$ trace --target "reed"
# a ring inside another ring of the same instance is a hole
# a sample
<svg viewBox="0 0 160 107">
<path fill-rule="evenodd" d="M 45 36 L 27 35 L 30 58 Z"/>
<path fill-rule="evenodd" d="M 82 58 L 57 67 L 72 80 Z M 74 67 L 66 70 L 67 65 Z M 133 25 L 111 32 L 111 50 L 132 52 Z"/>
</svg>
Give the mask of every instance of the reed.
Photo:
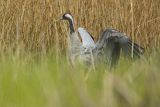
<svg viewBox="0 0 160 107">
<path fill-rule="evenodd" d="M 158 107 L 160 104 L 160 75 L 159 68 L 160 58 L 159 54 L 160 44 L 160 0 L 0 0 L 0 107 Z M 94 37 L 96 41 L 99 37 L 101 31 L 109 27 L 115 28 L 125 33 L 130 37 L 148 50 L 141 59 L 132 62 L 121 58 L 117 68 L 114 69 L 114 72 L 110 72 L 105 65 L 101 65 L 92 72 L 92 70 L 88 71 L 82 64 L 74 68 L 68 64 L 65 53 L 67 46 L 67 42 L 66 42 L 69 30 L 66 22 L 55 21 L 66 12 L 70 12 L 73 14 L 75 21 L 75 27 L 85 27 Z"/>
<path fill-rule="evenodd" d="M 71 12 L 74 16 L 76 28 L 80 26 L 88 29 L 95 38 L 96 41 L 99 36 L 102 30 L 109 27 L 115 28 L 127 34 L 133 39 L 138 42 L 145 47 L 153 47 L 159 45 L 160 19 L 160 8 L 158 4 L 160 4 L 160 0 L 141 0 L 143 1 L 135 0 L 123 0 L 125 1 L 117 0 L 83 0 L 30 0 L 32 1 L 24 0 L 2 0 L 0 3 L 0 35 L 0 45 L 1 51 L 5 51 L 9 48 L 14 50 L 15 48 L 20 47 L 28 51 L 45 51 L 56 46 L 60 51 L 64 51 L 66 49 L 67 43 L 66 41 L 68 30 L 67 24 L 63 22 L 56 22 L 55 20 L 60 17 L 63 13 L 67 12 Z"/>
</svg>

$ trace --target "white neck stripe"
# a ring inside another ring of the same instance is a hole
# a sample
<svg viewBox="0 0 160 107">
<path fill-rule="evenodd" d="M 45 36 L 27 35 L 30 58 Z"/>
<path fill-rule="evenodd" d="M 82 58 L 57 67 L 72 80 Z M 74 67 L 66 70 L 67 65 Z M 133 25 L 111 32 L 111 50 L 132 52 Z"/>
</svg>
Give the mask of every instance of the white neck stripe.
<svg viewBox="0 0 160 107">
<path fill-rule="evenodd" d="M 73 18 L 70 14 L 66 14 L 65 16 L 70 19 L 71 19 L 72 23 L 73 22 Z"/>
</svg>

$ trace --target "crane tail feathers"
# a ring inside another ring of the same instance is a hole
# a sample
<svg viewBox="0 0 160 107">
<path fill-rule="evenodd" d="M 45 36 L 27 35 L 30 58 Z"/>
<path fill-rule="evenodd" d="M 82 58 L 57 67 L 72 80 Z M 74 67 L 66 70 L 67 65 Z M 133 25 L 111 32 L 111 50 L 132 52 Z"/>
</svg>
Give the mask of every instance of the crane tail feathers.
<svg viewBox="0 0 160 107">
<path fill-rule="evenodd" d="M 127 44 L 128 44 L 126 49 L 125 52 L 127 55 L 131 56 L 132 54 L 132 49 L 133 49 L 133 58 L 139 58 L 144 52 L 144 48 L 143 48 L 139 45 L 137 43 L 133 43 L 130 39 Z M 133 47 L 133 48 L 132 48 L 132 47 Z"/>
</svg>

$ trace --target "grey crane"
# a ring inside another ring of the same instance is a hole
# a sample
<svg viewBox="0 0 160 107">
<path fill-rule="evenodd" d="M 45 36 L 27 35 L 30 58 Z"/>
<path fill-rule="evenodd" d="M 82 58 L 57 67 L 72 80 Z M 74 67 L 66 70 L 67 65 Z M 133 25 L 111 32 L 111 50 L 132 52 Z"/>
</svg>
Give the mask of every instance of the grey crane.
<svg viewBox="0 0 160 107">
<path fill-rule="evenodd" d="M 121 51 L 123 53 L 124 57 L 133 58 L 131 59 L 139 58 L 140 58 L 140 57 L 143 53 L 144 52 L 144 48 L 139 45 L 136 43 L 132 42 L 132 40 L 127 37 L 124 33 L 122 33 L 115 29 L 109 28 L 102 32 L 102 33 L 97 43 L 96 44 L 95 48 L 93 50 L 96 54 L 97 56 L 102 54 L 103 58 L 104 56 L 105 58 L 110 65 L 110 67 L 111 67 L 115 66 L 118 62 L 120 55 Z"/>
<path fill-rule="evenodd" d="M 69 21 L 70 29 L 70 48 L 71 46 L 70 53 L 72 61 L 75 61 L 76 58 L 80 56 L 82 59 L 86 59 L 86 55 L 88 59 L 87 61 L 89 62 L 90 61 L 93 53 L 94 61 L 98 62 L 102 59 L 109 64 L 110 67 L 115 67 L 113 66 L 117 65 L 120 55 L 121 51 L 125 57 L 132 58 L 139 58 L 143 53 L 144 48 L 143 48 L 139 45 L 137 43 L 133 43 L 131 39 L 130 39 L 124 34 L 115 29 L 109 28 L 103 31 L 99 39 L 95 45 L 95 43 L 92 36 L 88 31 L 83 28 L 78 28 L 78 31 L 81 37 L 82 41 L 82 44 L 78 36 L 76 32 L 75 33 L 73 22 L 73 18 L 71 14 L 69 13 L 67 13 L 62 16 L 63 21 L 64 20 L 68 20 Z M 72 58 L 73 57 L 75 58 Z"/>
<path fill-rule="evenodd" d="M 74 22 L 73 17 L 70 13 L 66 13 L 62 16 L 61 20 L 67 20 L 69 23 L 70 33 L 68 39 L 68 43 L 69 47 L 68 50 L 69 58 L 71 62 L 72 65 L 73 63 L 73 65 L 78 61 L 84 62 L 85 63 L 90 64 L 92 59 L 91 58 L 91 51 L 92 53 L 91 49 L 93 49 L 95 44 L 93 39 L 92 39 L 93 37 L 83 28 L 82 27 L 78 28 L 78 31 L 77 33 L 75 30 L 74 26 Z M 78 37 L 78 33 L 79 32 L 81 39 L 82 37 L 82 44 L 80 38 Z"/>
</svg>

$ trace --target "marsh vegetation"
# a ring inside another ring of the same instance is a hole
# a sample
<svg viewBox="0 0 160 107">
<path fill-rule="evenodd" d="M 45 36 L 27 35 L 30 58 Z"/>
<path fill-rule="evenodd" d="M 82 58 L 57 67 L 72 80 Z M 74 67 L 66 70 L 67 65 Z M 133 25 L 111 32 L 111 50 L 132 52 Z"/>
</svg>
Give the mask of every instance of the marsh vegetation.
<svg viewBox="0 0 160 107">
<path fill-rule="evenodd" d="M 160 105 L 160 55 L 159 47 L 160 41 L 160 0 L 88 0 L 1 0 L 0 3 L 0 107 L 83 107 L 81 106 L 90 107 L 156 107 Z M 145 48 L 145 54 L 141 59 L 133 61 L 126 60 L 122 57 L 116 69 L 112 73 L 107 69 L 105 65 L 101 65 L 100 69 L 88 71 L 83 66 L 79 66 L 76 68 L 71 67 L 67 61 L 66 54 L 67 42 L 66 42 L 68 31 L 67 23 L 63 22 L 57 22 L 56 20 L 67 11 L 70 11 L 74 16 L 76 28 L 81 26 L 86 28 L 93 36 L 97 40 L 100 35 L 100 32 L 105 29 L 110 27 L 115 28 L 127 34 L 131 38 Z"/>
</svg>

